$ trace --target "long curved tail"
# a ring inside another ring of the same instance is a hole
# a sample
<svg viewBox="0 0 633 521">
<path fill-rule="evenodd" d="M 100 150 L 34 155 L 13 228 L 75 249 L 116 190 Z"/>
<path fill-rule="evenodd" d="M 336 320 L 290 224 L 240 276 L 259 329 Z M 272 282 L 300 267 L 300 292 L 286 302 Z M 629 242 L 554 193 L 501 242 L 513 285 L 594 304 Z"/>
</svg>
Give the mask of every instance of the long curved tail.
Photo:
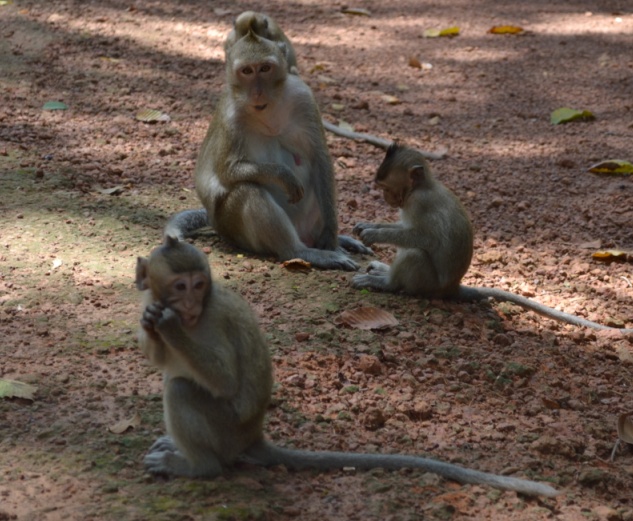
<svg viewBox="0 0 633 521">
<path fill-rule="evenodd" d="M 363 470 L 382 468 L 389 470 L 394 470 L 406 468 L 418 468 L 461 483 L 474 484 L 486 484 L 500 489 L 516 491 L 527 495 L 553 497 L 560 493 L 549 485 L 532 481 L 482 472 L 431 459 L 406 455 L 363 454 L 325 451 L 315 452 L 282 448 L 263 440 L 246 450 L 246 455 L 262 465 L 282 465 L 295 470 L 305 469 L 328 470 L 352 467 Z"/>
<path fill-rule="evenodd" d="M 537 313 L 552 319 L 561 321 L 573 325 L 601 330 L 615 330 L 625 333 L 633 333 L 633 329 L 626 329 L 616 328 L 604 325 L 573 315 L 557 310 L 525 297 L 506 291 L 494 288 L 480 287 L 473 287 L 461 285 L 456 297 L 460 300 L 471 301 L 478 301 L 488 298 L 492 298 L 500 302 L 510 302 Z"/>
<path fill-rule="evenodd" d="M 331 123 L 324 119 L 322 119 L 322 124 L 325 129 L 337 135 L 348 139 L 364 141 L 372 145 L 386 150 L 394 142 L 371 134 L 364 133 L 360 133 L 345 129 Z M 417 150 L 426 158 L 436 160 L 442 159 L 446 157 L 447 152 L 445 149 L 439 152 L 430 152 L 422 150 Z"/>
<path fill-rule="evenodd" d="M 177 213 L 170 218 L 165 227 L 163 235 L 174 237 L 180 240 L 183 240 L 193 232 L 198 229 L 209 225 L 207 211 L 203 208 L 202 209 L 192 210 L 187 210 Z"/>
</svg>

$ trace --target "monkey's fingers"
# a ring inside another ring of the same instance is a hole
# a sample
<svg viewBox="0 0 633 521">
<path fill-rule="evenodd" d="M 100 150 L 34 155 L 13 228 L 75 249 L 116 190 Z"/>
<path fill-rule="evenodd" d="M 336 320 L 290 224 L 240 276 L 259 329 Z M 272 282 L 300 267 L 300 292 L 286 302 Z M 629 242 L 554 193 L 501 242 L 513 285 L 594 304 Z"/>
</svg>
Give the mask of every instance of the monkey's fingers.
<svg viewBox="0 0 633 521">
<path fill-rule="evenodd" d="M 371 229 L 364 229 L 360 234 L 360 238 L 363 243 L 367 246 L 370 246 L 377 242 L 375 235 L 375 230 Z"/>
<path fill-rule="evenodd" d="M 359 241 L 348 236 L 344 235 L 338 235 L 339 246 L 351 253 L 358 253 L 362 254 L 373 255 L 374 253 L 371 249 L 365 246 Z"/>
<path fill-rule="evenodd" d="M 287 188 L 288 196 L 288 202 L 292 204 L 296 204 L 303 198 L 304 194 L 304 188 L 300 185 L 292 185 Z"/>
<path fill-rule="evenodd" d="M 354 227 L 352 231 L 353 235 L 360 235 L 362 231 L 372 226 L 372 223 L 362 222 L 358 222 Z"/>
</svg>

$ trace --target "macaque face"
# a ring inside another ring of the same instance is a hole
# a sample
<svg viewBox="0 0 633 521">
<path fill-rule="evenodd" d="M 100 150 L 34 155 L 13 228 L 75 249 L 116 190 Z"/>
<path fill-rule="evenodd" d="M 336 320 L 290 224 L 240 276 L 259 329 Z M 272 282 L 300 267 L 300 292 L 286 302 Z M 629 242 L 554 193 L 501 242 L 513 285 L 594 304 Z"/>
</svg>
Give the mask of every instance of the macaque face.
<svg viewBox="0 0 633 521">
<path fill-rule="evenodd" d="M 273 80 L 275 69 L 275 64 L 271 62 L 263 62 L 261 63 L 253 63 L 247 64 L 237 70 L 237 76 L 242 84 L 247 87 L 249 106 L 256 112 L 264 111 L 268 105 L 270 96 L 269 94 Z"/>
<path fill-rule="evenodd" d="M 386 180 L 377 182 L 376 186 L 383 191 L 383 197 L 389 206 L 396 208 L 401 208 L 404 204 L 405 199 L 408 191 L 408 186 L 398 183 L 392 182 L 394 181 L 391 177 Z"/>
<path fill-rule="evenodd" d="M 189 328 L 194 327 L 197 323 L 204 309 L 205 298 L 209 289 L 209 280 L 206 274 L 202 272 L 195 271 L 190 272 L 175 274 L 168 280 L 167 285 L 165 304 L 178 314 L 184 327 Z"/>
</svg>

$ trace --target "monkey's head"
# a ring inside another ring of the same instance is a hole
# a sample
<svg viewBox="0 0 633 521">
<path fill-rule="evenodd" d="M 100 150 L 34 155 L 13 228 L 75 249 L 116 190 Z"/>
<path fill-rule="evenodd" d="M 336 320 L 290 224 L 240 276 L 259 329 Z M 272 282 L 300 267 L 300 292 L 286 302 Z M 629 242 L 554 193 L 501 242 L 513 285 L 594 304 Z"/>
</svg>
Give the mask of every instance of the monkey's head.
<svg viewBox="0 0 633 521">
<path fill-rule="evenodd" d="M 274 113 L 276 103 L 284 86 L 287 76 L 287 46 L 282 42 L 275 42 L 259 36 L 250 28 L 246 35 L 239 39 L 227 52 L 226 60 L 227 82 L 231 89 L 233 99 L 249 113 L 254 114 Z"/>
<path fill-rule="evenodd" d="M 210 294 L 212 281 L 208 261 L 204 253 L 187 243 L 167 235 L 164 243 L 153 250 L 147 258 L 138 257 L 137 261 L 136 274 L 136 286 L 140 291 L 150 290 L 152 295 L 153 299 L 170 308 L 178 314 L 184 327 L 192 327 L 196 325 L 205 307 Z"/>
<path fill-rule="evenodd" d="M 387 150 L 386 155 L 378 169 L 375 178 L 376 186 L 383 191 L 383 196 L 386 202 L 392 207 L 402 208 L 413 191 L 417 189 L 423 189 L 431 184 L 433 180 L 429 165 L 425 158 L 416 150 L 401 146 L 394 142 Z"/>
</svg>

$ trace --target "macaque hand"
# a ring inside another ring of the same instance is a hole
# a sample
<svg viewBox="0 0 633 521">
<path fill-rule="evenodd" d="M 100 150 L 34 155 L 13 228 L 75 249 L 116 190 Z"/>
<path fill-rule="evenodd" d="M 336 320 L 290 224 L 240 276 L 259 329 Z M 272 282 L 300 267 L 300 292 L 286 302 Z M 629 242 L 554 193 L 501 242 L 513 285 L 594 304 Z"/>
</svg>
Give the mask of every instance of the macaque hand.
<svg viewBox="0 0 633 521">
<path fill-rule="evenodd" d="M 352 233 L 356 235 L 360 235 L 363 230 L 374 227 L 374 223 L 360 222 L 354 226 Z"/>
<path fill-rule="evenodd" d="M 370 246 L 378 242 L 380 242 L 379 239 L 380 230 L 375 228 L 366 228 L 360 231 L 359 236 L 361 240 L 366 246 Z"/>
<path fill-rule="evenodd" d="M 286 183 L 285 187 L 288 197 L 288 202 L 291 204 L 295 204 L 299 202 L 303 198 L 304 194 L 304 189 L 300 182 L 295 179 L 292 183 Z"/>
<path fill-rule="evenodd" d="M 141 319 L 141 326 L 151 335 L 156 335 L 159 330 L 171 324 L 174 320 L 178 320 L 178 316 L 174 311 L 160 303 L 156 303 L 149 304 L 146 308 Z"/>
</svg>

